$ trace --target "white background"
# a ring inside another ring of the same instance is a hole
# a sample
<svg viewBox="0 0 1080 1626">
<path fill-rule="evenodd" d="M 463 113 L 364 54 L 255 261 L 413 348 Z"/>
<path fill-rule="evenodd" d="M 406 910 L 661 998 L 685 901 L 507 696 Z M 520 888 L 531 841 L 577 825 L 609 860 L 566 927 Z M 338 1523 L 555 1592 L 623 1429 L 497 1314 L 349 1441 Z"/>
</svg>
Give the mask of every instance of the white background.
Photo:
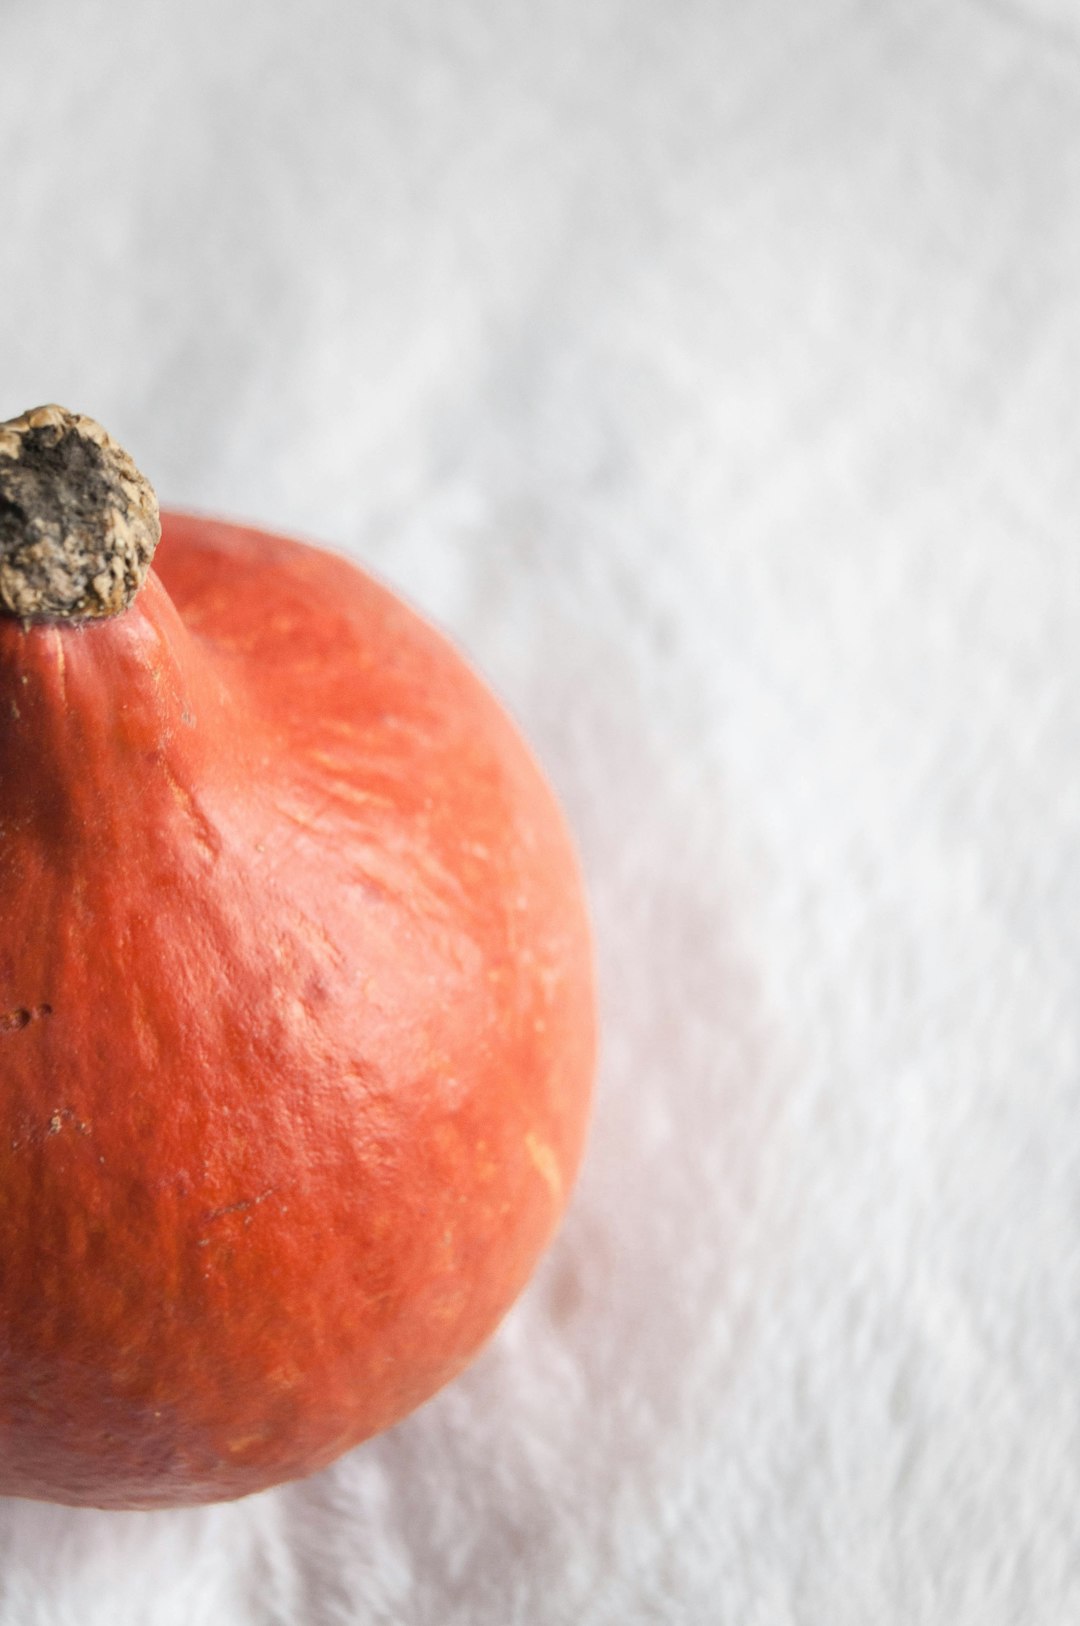
<svg viewBox="0 0 1080 1626">
<path fill-rule="evenodd" d="M 215 1510 L 121 1516 L 0 1502 L 0 1621 L 9 1626 L 639 1626 L 1055 1626 L 1080 1617 L 1080 855 L 1080 21 L 1067 0 L 547 0 L 72 1 L 0 0 L 0 418 L 53 398 L 103 420 L 171 502 L 252 519 L 344 549 L 394 584 L 464 645 L 525 726 L 567 806 L 589 875 L 602 981 L 606 1049 L 588 1160 L 571 1216 L 530 1290 L 473 1370 L 415 1417 L 313 1481 Z"/>
</svg>

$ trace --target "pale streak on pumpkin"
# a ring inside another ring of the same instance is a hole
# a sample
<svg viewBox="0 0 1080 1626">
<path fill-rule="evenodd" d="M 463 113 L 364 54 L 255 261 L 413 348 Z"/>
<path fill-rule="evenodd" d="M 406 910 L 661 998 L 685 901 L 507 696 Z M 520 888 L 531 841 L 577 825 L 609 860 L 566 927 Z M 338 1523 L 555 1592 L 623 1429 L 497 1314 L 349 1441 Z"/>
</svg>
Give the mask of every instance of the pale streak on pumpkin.
<svg viewBox="0 0 1080 1626">
<path fill-rule="evenodd" d="M 195 797 L 181 782 L 163 757 L 159 764 L 162 773 L 177 804 L 191 822 L 195 838 L 209 855 L 216 858 L 220 850 L 220 840 L 212 822 L 200 807 Z"/>
<path fill-rule="evenodd" d="M 556 1157 L 551 1147 L 537 1136 L 534 1131 L 529 1131 L 524 1138 L 525 1148 L 534 1166 L 549 1188 L 555 1203 L 561 1205 L 563 1198 L 563 1182 Z"/>
<path fill-rule="evenodd" d="M 341 783 L 336 779 L 333 789 L 335 795 L 354 804 L 379 806 L 389 809 L 394 809 L 396 804 L 393 798 L 373 791 L 361 790 L 348 783 Z M 311 750 L 306 753 L 306 760 L 326 769 L 336 776 L 343 777 L 352 772 L 352 766 L 348 761 L 324 751 Z"/>
<path fill-rule="evenodd" d="M 66 662 L 63 645 L 63 639 L 59 628 L 54 628 L 52 633 L 54 646 L 56 654 L 56 667 L 60 690 L 61 702 L 66 710 L 67 705 Z"/>
</svg>

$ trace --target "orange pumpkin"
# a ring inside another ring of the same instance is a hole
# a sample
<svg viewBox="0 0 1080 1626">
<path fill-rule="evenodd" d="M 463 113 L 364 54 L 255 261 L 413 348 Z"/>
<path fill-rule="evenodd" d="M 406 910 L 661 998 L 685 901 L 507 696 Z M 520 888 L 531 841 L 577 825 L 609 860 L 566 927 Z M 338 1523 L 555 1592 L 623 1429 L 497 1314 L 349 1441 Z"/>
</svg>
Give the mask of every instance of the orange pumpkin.
<svg viewBox="0 0 1080 1626">
<path fill-rule="evenodd" d="M 165 515 L 155 567 L 146 574 L 158 527 L 154 495 L 125 456 L 91 420 L 43 407 L 0 429 L 0 858 L 0 1493 L 107 1507 L 148 1507 L 233 1498 L 315 1470 L 416 1407 L 468 1362 L 521 1290 L 562 1213 L 580 1156 L 594 1068 L 594 988 L 583 894 L 568 832 L 548 786 L 506 714 L 443 637 L 350 563 L 294 541 L 182 514 Z"/>
</svg>

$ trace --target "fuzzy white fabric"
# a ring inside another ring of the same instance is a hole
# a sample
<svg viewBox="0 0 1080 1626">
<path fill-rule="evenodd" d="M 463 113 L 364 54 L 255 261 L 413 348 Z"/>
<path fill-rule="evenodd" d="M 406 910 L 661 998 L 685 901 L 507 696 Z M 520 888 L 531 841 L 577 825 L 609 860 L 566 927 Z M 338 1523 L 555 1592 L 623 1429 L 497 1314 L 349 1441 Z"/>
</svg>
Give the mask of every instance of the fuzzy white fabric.
<svg viewBox="0 0 1080 1626">
<path fill-rule="evenodd" d="M 1080 1022 L 1080 555 L 1080 21 L 1067 0 L 365 0 L 7 3 L 0 28 L 0 417 L 52 398 L 105 421 L 171 502 L 253 519 L 349 550 L 450 630 L 519 715 L 566 803 L 588 870 L 603 987 L 605 1055 L 588 1161 L 569 1220 L 521 1304 L 470 1373 L 413 1418 L 314 1480 L 214 1510 L 123 1516 L 0 1502 L 0 1622 L 16 1626 L 1017 1626 L 1080 1620 Z"/>
</svg>

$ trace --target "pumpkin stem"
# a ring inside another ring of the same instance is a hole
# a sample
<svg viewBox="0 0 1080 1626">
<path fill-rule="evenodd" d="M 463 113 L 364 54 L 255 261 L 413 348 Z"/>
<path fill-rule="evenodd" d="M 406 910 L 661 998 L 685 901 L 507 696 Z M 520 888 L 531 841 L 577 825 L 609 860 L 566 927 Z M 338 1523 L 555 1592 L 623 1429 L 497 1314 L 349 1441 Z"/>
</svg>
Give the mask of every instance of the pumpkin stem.
<svg viewBox="0 0 1080 1626">
<path fill-rule="evenodd" d="M 144 581 L 161 532 L 156 494 L 125 451 L 91 418 L 48 404 L 0 425 L 0 613 L 26 620 L 80 621 L 117 615 L 129 607 Z"/>
</svg>

